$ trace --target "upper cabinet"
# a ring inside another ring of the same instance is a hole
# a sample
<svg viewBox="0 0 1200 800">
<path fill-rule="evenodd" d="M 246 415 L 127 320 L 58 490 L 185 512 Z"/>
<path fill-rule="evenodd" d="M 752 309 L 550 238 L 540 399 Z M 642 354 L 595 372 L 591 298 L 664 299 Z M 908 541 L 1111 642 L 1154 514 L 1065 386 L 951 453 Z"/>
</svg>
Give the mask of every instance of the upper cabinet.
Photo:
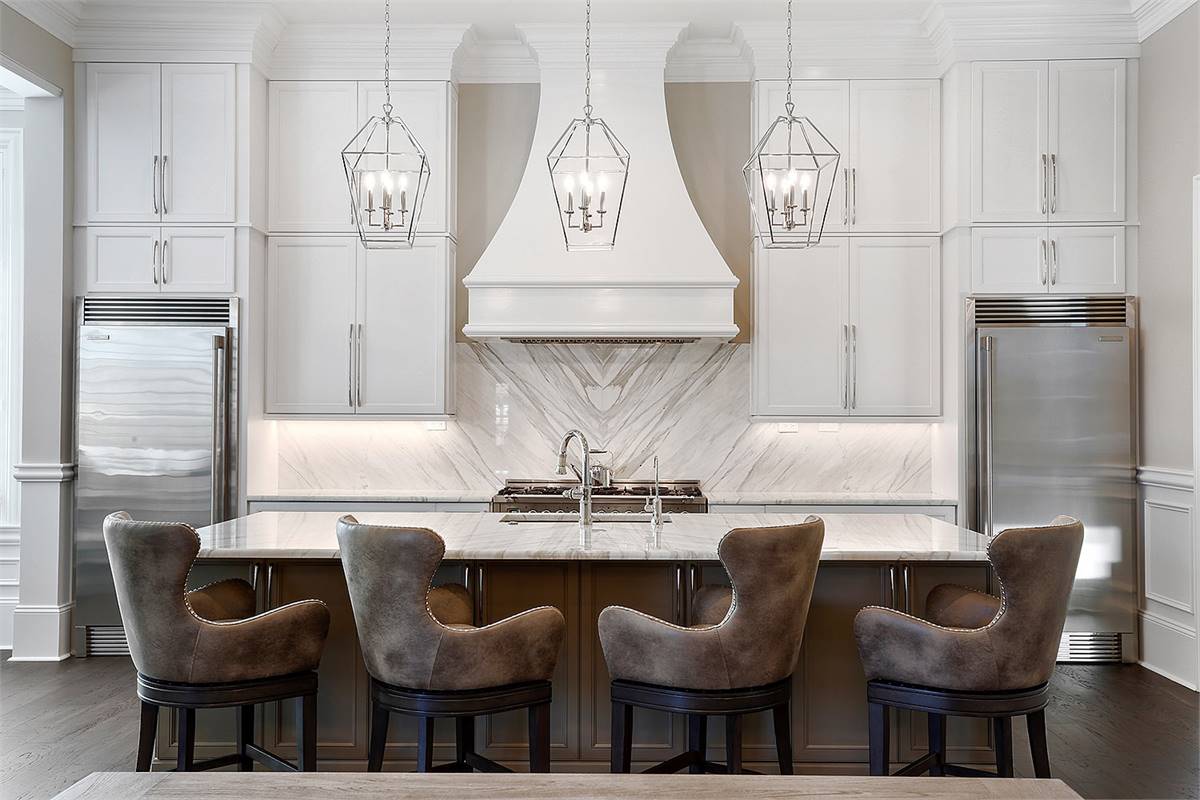
<svg viewBox="0 0 1200 800">
<path fill-rule="evenodd" d="M 234 222 L 236 211 L 236 93 L 233 64 L 147 64 L 91 63 L 86 66 L 86 220 L 88 224 Z"/>
<path fill-rule="evenodd" d="M 975 222 L 1117 222 L 1125 219 L 1126 131 L 1126 69 L 1124 59 L 1015 62 L 977 62 L 971 65 L 971 191 L 972 217 Z"/>
<path fill-rule="evenodd" d="M 940 181 L 940 84 L 935 80 L 794 81 L 792 92 L 796 115 L 808 117 L 842 155 L 824 228 L 828 232 L 895 233 L 939 233 Z M 756 137 L 760 136 L 784 108 L 786 85 L 777 81 L 757 82 L 756 111 Z"/>
<path fill-rule="evenodd" d="M 340 154 L 367 120 L 380 113 L 384 102 L 383 82 L 327 81 L 271 81 L 269 91 L 269 177 L 268 226 L 272 233 L 322 232 L 339 233 L 355 231 L 346 178 Z M 405 121 L 430 160 L 431 179 L 417 231 L 423 233 L 454 233 L 455 150 L 453 136 L 457 103 L 453 86 L 446 81 L 403 81 L 390 84 L 394 113 Z"/>
</svg>

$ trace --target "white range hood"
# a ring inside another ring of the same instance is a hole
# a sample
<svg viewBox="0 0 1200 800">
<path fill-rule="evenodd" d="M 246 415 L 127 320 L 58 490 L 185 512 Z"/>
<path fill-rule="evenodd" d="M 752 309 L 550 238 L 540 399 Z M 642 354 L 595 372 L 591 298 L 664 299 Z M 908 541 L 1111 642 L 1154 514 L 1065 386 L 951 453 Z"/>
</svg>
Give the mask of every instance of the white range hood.
<svg viewBox="0 0 1200 800">
<path fill-rule="evenodd" d="M 614 250 L 567 252 L 545 157 L 570 120 L 580 115 L 583 102 L 583 27 L 518 25 L 538 60 L 541 78 L 539 115 L 527 167 L 509 212 L 465 282 L 469 295 L 468 321 L 463 333 L 474 338 L 548 339 L 653 339 L 731 338 L 739 331 L 733 320 L 733 291 L 738 283 L 699 220 L 678 169 L 665 112 L 664 71 L 667 54 L 686 25 L 592 26 L 592 102 L 597 116 L 605 120 L 630 153 L 629 175 Z"/>
</svg>

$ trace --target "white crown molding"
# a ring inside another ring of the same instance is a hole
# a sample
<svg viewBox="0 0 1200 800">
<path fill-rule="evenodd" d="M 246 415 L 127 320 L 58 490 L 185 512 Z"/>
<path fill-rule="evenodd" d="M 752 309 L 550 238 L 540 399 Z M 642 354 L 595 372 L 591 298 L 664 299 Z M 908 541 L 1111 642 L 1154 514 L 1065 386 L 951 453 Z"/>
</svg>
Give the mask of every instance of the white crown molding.
<svg viewBox="0 0 1200 800">
<path fill-rule="evenodd" d="M 383 80 L 384 29 L 380 24 L 351 25 L 303 24 L 287 26 L 274 50 L 265 74 L 272 79 L 316 79 Z M 391 78 L 398 80 L 452 80 L 456 52 L 463 43 L 469 27 L 466 23 L 409 25 L 392 29 Z"/>
<path fill-rule="evenodd" d="M 936 77 L 939 73 L 935 52 L 918 19 L 810 20 L 796 27 L 793 34 L 793 75 L 798 78 L 865 77 L 889 77 L 900 71 L 907 77 Z M 739 22 L 734 25 L 747 45 L 752 58 L 755 80 L 784 79 L 787 69 L 786 29 L 779 23 Z"/>
<path fill-rule="evenodd" d="M 688 26 L 686 22 L 661 22 L 657 23 L 615 23 L 593 24 L 591 31 L 591 64 L 593 72 L 618 69 L 665 68 L 667 54 L 681 39 L 683 32 Z M 519 33 L 535 55 L 540 68 L 582 69 L 584 65 L 584 26 L 569 24 L 520 23 L 516 26 Z"/>
<path fill-rule="evenodd" d="M 536 83 L 540 80 L 537 61 L 529 47 L 524 41 L 518 39 L 504 40 L 487 40 L 479 38 L 474 29 L 469 29 L 464 36 L 462 44 L 457 53 L 454 66 L 454 81 L 461 83 Z"/>
<path fill-rule="evenodd" d="M 83 12 L 83 3 L 79 0 L 7 0 L 7 4 L 20 14 L 49 33 L 74 48 L 76 30 Z"/>
<path fill-rule="evenodd" d="M 71 463 L 19 463 L 13 466 L 13 478 L 19 482 L 53 482 L 58 483 L 72 481 L 76 473 L 76 465 Z"/>
<path fill-rule="evenodd" d="M 1198 0 L 1131 0 L 1132 14 L 1136 23 L 1139 42 L 1143 41 L 1192 6 Z"/>
<path fill-rule="evenodd" d="M 695 37 L 687 36 L 678 42 L 668 55 L 666 64 L 665 77 L 666 82 L 742 82 L 751 80 L 754 73 L 754 63 L 753 54 L 740 29 L 733 28 L 728 38 Z"/>
</svg>

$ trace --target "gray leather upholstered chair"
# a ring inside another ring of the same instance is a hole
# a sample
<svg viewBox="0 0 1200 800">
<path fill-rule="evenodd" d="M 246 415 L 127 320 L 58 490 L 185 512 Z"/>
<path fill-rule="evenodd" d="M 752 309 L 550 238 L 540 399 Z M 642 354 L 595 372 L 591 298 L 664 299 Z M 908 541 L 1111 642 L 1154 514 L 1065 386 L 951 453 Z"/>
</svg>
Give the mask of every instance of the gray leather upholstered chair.
<svg viewBox="0 0 1200 800">
<path fill-rule="evenodd" d="M 1048 526 L 1004 530 L 989 543 L 988 556 L 1001 589 L 1001 598 L 948 584 L 935 587 L 928 595 L 926 620 L 891 609 L 865 607 L 855 618 L 855 634 L 868 686 L 870 717 L 872 775 L 887 773 L 889 706 L 928 712 L 930 753 L 907 766 L 901 774 L 976 774 L 972 770 L 945 763 L 946 716 L 992 717 L 996 743 L 997 773 L 1012 776 L 1012 716 L 1026 715 L 1036 776 L 1050 778 L 1044 712 L 1084 535 L 1082 523 L 1070 517 L 1058 517 Z"/>
<path fill-rule="evenodd" d="M 549 708 L 552 678 L 563 642 L 566 621 L 559 610 L 552 607 L 535 608 L 477 628 L 468 615 L 451 616 L 449 610 L 472 607 L 462 587 L 429 590 L 445 551 L 444 541 L 432 530 L 361 524 L 351 515 L 339 519 L 336 533 L 366 667 L 371 677 L 373 714 L 368 770 L 381 770 L 390 711 L 418 716 L 418 771 L 432 770 L 432 725 L 437 717 L 455 717 L 457 726 L 457 769 L 493 769 L 499 766 L 474 752 L 474 717 L 519 708 L 529 709 L 531 771 L 549 772 Z"/>
<path fill-rule="evenodd" d="M 330 620 L 328 609 L 318 600 L 301 601 L 255 615 L 255 590 L 242 580 L 219 581 L 188 593 L 185 581 L 201 545 L 196 531 L 187 524 L 134 521 L 123 511 L 105 518 L 104 537 L 127 641 L 138 675 L 138 691 L 142 707 L 137 769 L 146 772 L 151 766 L 159 707 L 166 706 L 178 708 L 178 768 L 182 771 L 235 764 L 242 770 L 251 770 L 253 758 L 276 768 L 291 766 L 252 743 L 253 708 L 256 703 L 296 698 L 300 747 L 299 770 L 315 770 L 316 676 Z M 238 753 L 199 763 L 194 762 L 195 708 L 238 707 Z"/>
<path fill-rule="evenodd" d="M 743 714 L 773 710 L 779 770 L 786 775 L 793 771 L 790 732 L 791 678 L 797 664 L 824 536 L 824 522 L 811 516 L 803 525 L 733 529 L 722 538 L 717 552 L 731 579 L 732 589 L 702 587 L 693 598 L 693 617 L 699 624 L 684 628 L 627 608 L 607 607 L 598 616 L 599 634 L 612 683 L 612 772 L 630 771 L 632 713 L 635 706 L 689 715 L 689 750 L 663 763 L 657 771 L 673 771 L 687 767 L 695 774 L 712 768 L 705 758 L 707 716 L 720 714 L 726 718 L 727 772 L 735 773 L 741 770 L 741 727 Z"/>
</svg>

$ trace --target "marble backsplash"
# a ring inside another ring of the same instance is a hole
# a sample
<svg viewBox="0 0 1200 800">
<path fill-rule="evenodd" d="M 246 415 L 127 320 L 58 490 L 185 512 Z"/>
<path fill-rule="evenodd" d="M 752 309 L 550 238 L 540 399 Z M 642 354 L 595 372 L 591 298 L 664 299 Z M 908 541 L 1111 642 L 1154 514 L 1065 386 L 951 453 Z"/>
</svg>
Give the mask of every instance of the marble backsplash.
<svg viewBox="0 0 1200 800">
<path fill-rule="evenodd" d="M 552 478 L 558 442 L 566 429 L 580 427 L 594 446 L 610 450 L 609 462 L 619 477 L 650 477 L 652 456 L 659 455 L 662 477 L 698 479 L 709 492 L 929 492 L 931 488 L 931 425 L 918 423 L 841 424 L 836 431 L 821 431 L 816 423 L 801 423 L 796 433 L 781 433 L 777 424 L 750 422 L 750 346 L 718 343 L 621 345 L 525 345 L 503 342 L 456 344 L 457 414 L 442 430 L 430 430 L 426 423 L 401 421 L 276 421 L 263 442 L 254 437 L 254 458 L 270 460 L 251 472 L 259 476 L 250 494 L 315 490 L 376 492 L 422 490 L 492 491 L 508 478 Z"/>
</svg>

